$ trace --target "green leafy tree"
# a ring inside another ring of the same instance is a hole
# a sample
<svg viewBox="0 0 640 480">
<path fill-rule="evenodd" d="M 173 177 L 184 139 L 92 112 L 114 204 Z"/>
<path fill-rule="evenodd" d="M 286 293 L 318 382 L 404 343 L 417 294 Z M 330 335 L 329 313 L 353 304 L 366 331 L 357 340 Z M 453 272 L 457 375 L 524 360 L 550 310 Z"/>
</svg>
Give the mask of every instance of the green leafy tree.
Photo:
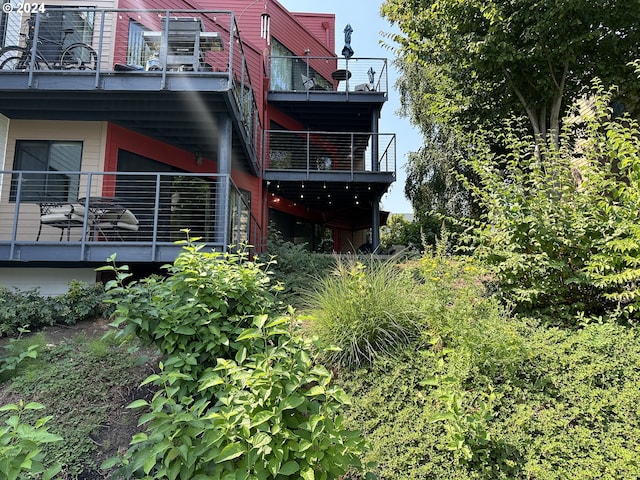
<svg viewBox="0 0 640 480">
<path fill-rule="evenodd" d="M 511 113 L 527 115 L 535 135 L 545 136 L 550 132 L 558 139 L 560 122 L 571 100 L 590 85 L 592 79 L 599 76 L 605 84 L 616 84 L 627 94 L 638 87 L 627 65 L 637 58 L 640 44 L 640 4 L 635 0 L 492 0 L 387 0 L 382 7 L 382 14 L 390 21 L 398 25 L 401 32 L 391 38 L 397 43 L 401 69 L 406 81 L 401 81 L 403 94 L 417 101 L 413 115 L 422 122 L 426 117 L 430 122 L 461 125 L 469 130 L 479 123 L 486 124 Z"/>
<path fill-rule="evenodd" d="M 479 128 L 494 131 L 500 129 L 502 120 L 514 116 L 526 115 L 536 138 L 559 141 L 560 124 L 573 100 L 588 89 L 592 79 L 598 77 L 607 85 L 619 85 L 618 105 L 635 114 L 638 110 L 638 83 L 627 64 L 640 56 L 640 4 L 635 0 L 386 0 L 381 9 L 382 15 L 401 30 L 399 34 L 388 35 L 390 44 L 396 45 L 396 64 L 401 74 L 397 84 L 401 95 L 402 112 L 421 129 L 425 139 L 425 147 L 410 155 L 405 191 L 417 213 L 434 210 L 457 216 L 468 207 L 476 218 L 480 212 L 458 180 L 460 174 L 473 182 L 474 178 L 455 157 L 460 155 L 460 139 Z"/>
<path fill-rule="evenodd" d="M 558 144 L 540 144 L 518 123 L 506 124 L 498 139 L 504 147 L 504 153 L 497 154 L 478 134 L 469 143 L 468 165 L 478 174 L 479 185 L 467 185 L 487 212 L 474 230 L 477 247 L 474 253 L 492 266 L 502 292 L 520 311 L 548 314 L 558 320 L 575 322 L 575 315 L 610 315 L 634 322 L 640 303 L 640 259 L 638 217 L 640 205 L 640 130 L 638 123 L 627 116 L 615 117 L 609 107 L 611 98 L 600 90 L 592 102 L 582 102 L 583 112 L 567 120 Z"/>
</svg>

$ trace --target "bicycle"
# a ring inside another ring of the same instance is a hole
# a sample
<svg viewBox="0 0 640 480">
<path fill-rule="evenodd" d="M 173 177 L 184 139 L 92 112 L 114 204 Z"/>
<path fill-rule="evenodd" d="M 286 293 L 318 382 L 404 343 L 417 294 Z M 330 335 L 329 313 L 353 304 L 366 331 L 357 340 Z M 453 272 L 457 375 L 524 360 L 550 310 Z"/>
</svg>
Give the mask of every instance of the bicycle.
<svg viewBox="0 0 640 480">
<path fill-rule="evenodd" d="M 84 43 L 76 42 L 64 47 L 67 36 L 74 33 L 74 29 L 65 29 L 62 42 L 44 38 L 39 38 L 36 44 L 34 68 L 40 70 L 95 70 L 97 63 L 97 54 L 92 47 Z M 0 70 L 28 70 L 31 64 L 34 41 L 35 22 L 34 18 L 28 18 L 28 34 L 20 33 L 25 37 L 25 47 L 16 45 L 6 46 L 0 50 Z M 43 43 L 54 45 L 62 49 L 61 53 L 56 62 L 50 63 L 39 50 L 37 45 Z"/>
</svg>

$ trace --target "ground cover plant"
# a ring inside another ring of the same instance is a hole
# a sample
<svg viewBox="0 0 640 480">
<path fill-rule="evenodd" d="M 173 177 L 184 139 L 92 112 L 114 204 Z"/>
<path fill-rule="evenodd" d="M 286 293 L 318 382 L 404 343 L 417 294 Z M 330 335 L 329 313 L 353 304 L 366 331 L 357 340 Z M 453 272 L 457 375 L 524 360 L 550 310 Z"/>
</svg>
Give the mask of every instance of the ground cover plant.
<svg viewBox="0 0 640 480">
<path fill-rule="evenodd" d="M 48 328 L 42 331 L 5 344 L 0 370 L 10 364 L 11 369 L 0 371 L 3 382 L 0 386 L 0 404 L 8 408 L 0 415 L 3 421 L 10 422 L 10 416 L 20 411 L 20 426 L 17 431 L 23 433 L 29 440 L 20 444 L 34 456 L 34 463 L 25 462 L 23 475 L 35 474 L 42 469 L 38 465 L 59 467 L 54 478 L 71 478 L 100 479 L 107 474 L 99 469 L 103 460 L 117 453 L 119 448 L 126 447 L 129 437 L 139 430 L 135 416 L 123 408 L 134 399 L 146 395 L 147 391 L 139 389 L 139 385 L 151 369 L 145 361 L 148 357 L 154 358 L 154 352 L 140 350 L 137 342 L 101 338 L 110 330 L 105 320 L 95 319 L 66 327 Z M 14 478 L 1 476 L 9 472 L 0 461 L 0 478 Z M 15 445 L 17 437 L 12 433 L 13 439 L 7 445 Z M 19 411 L 13 407 L 22 405 Z"/>
<path fill-rule="evenodd" d="M 514 317 L 484 291 L 481 270 L 466 260 L 426 257 L 410 267 L 422 282 L 422 298 L 429 307 L 423 309 L 423 321 L 429 333 L 422 340 L 393 355 L 378 357 L 374 363 L 363 368 L 339 371 L 339 383 L 355 398 L 345 416 L 347 425 L 359 427 L 371 446 L 363 461 L 377 463 L 376 473 L 379 479 L 558 479 L 573 476 L 583 479 L 640 478 L 640 466 L 636 460 L 640 445 L 640 420 L 637 410 L 640 394 L 637 387 L 639 381 L 640 339 L 638 329 L 608 321 L 590 323 L 577 330 L 551 328 L 532 319 Z"/>
</svg>

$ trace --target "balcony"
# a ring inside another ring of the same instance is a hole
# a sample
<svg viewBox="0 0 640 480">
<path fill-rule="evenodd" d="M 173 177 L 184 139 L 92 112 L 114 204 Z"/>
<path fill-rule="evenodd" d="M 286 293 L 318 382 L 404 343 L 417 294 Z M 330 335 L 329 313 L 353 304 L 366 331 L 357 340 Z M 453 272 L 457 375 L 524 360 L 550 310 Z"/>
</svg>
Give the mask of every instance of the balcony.
<svg viewBox="0 0 640 480">
<path fill-rule="evenodd" d="M 0 113 L 11 119 L 110 121 L 192 152 L 214 159 L 218 151 L 218 138 L 212 134 L 218 114 L 230 115 L 235 126 L 233 150 L 248 160 L 255 174 L 260 171 L 261 127 L 253 84 L 261 86 L 263 78 L 251 79 L 247 55 L 239 35 L 233 12 L 205 10 L 143 10 L 63 8 L 48 5 L 45 13 L 37 13 L 28 18 L 15 11 L 6 15 L 6 40 L 0 62 Z"/>
<path fill-rule="evenodd" d="M 269 103 L 300 122 L 309 130 L 372 131 L 372 118 L 377 118 L 383 105 L 388 99 L 388 71 L 387 60 L 383 58 L 364 58 L 316 57 L 308 55 L 303 57 L 297 56 L 270 56 L 270 83 L 268 97 Z"/>
<path fill-rule="evenodd" d="M 242 244 L 259 245 L 261 236 L 256 220 L 251 216 L 249 203 L 226 175 L 207 174 L 136 172 L 121 173 L 0 171 L 0 261 L 6 265 L 15 262 L 35 262 L 72 264 L 76 262 L 103 263 L 114 252 L 120 262 L 172 262 L 182 248 L 174 242 L 187 238 L 182 229 L 190 229 L 190 237 L 200 237 L 206 248 L 220 251 Z"/>
<path fill-rule="evenodd" d="M 354 215 L 362 215 L 362 209 L 370 209 L 388 189 L 395 180 L 396 164 L 396 139 L 394 134 L 358 132 L 283 131 L 271 130 L 265 133 L 269 162 L 264 174 L 270 196 L 270 206 L 277 207 L 285 202 L 321 212 L 350 209 Z"/>
</svg>

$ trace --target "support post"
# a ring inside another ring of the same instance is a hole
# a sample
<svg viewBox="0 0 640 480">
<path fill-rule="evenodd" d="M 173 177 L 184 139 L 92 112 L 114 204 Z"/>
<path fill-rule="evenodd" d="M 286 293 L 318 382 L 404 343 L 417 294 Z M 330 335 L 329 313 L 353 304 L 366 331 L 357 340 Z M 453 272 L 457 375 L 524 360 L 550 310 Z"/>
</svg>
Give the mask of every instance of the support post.
<svg viewBox="0 0 640 480">
<path fill-rule="evenodd" d="M 217 183 L 217 189 L 215 209 L 215 242 L 222 245 L 222 249 L 226 251 L 228 245 L 229 237 L 228 233 L 229 229 L 230 180 L 232 159 L 232 125 L 230 115 L 219 115 L 217 119 L 218 121 L 218 147 L 217 156 L 218 172 L 220 176 Z"/>
</svg>

